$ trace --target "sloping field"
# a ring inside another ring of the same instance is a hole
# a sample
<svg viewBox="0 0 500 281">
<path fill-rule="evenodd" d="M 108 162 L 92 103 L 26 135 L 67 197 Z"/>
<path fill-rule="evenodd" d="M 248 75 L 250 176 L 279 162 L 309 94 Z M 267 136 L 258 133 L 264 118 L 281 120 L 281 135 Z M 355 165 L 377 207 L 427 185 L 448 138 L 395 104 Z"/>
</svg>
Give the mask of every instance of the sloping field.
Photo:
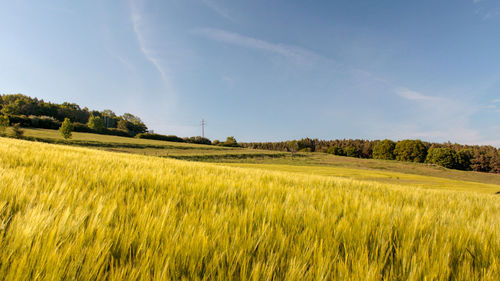
<svg viewBox="0 0 500 281">
<path fill-rule="evenodd" d="M 317 175 L 338 177 L 363 181 L 371 181 L 390 184 L 404 185 L 412 188 L 441 189 L 453 191 L 481 192 L 482 193 L 494 194 L 500 191 L 500 185 L 494 184 L 454 179 L 449 177 L 427 176 L 390 171 L 358 168 L 358 169 L 324 165 L 307 166 L 293 165 L 265 164 L 230 163 L 224 163 L 220 165 L 227 166 L 249 168 L 263 170 L 279 171 L 297 173 Z M 471 172 L 455 171 L 457 172 L 474 174 L 478 173 Z M 490 176 L 490 174 L 483 174 L 486 176 Z M 500 177 L 497 175 L 491 175 L 492 176 Z"/>
<path fill-rule="evenodd" d="M 287 157 L 263 158 L 233 159 L 225 159 L 217 162 L 229 163 L 229 166 L 257 167 L 275 170 L 279 170 L 310 173 L 324 175 L 332 175 L 357 179 L 382 180 L 387 183 L 402 184 L 407 180 L 409 184 L 425 187 L 431 187 L 428 183 L 432 185 L 445 188 L 450 185 L 443 185 L 437 182 L 447 182 L 448 179 L 455 181 L 484 184 L 496 186 L 496 190 L 500 192 L 500 174 L 455 170 L 429 164 L 390 160 L 364 159 L 349 157 L 336 156 L 323 153 L 301 153 L 296 157 L 285 156 Z M 459 184 L 459 187 L 464 185 Z"/>
<path fill-rule="evenodd" d="M 87 133 L 73 132 L 73 137 L 68 140 L 63 139 L 59 131 L 55 130 L 27 128 L 24 129 L 26 137 L 31 140 L 69 145 L 95 148 L 108 151 L 138 154 L 189 160 L 200 161 L 210 161 L 224 159 L 242 159 L 265 158 L 277 158 L 282 157 L 286 154 L 280 152 L 261 150 L 252 150 L 240 148 L 225 147 L 209 145 L 205 145 L 186 143 L 133 138 Z"/>
<path fill-rule="evenodd" d="M 273 151 L 203 145 L 142 139 L 74 132 L 72 140 L 64 140 L 58 130 L 36 129 L 25 129 L 25 135 L 30 139 L 44 142 L 55 143 L 94 148 L 108 151 L 129 153 L 195 161 L 230 163 L 235 166 L 262 168 L 273 170 L 297 172 L 330 176 L 335 176 L 360 180 L 366 180 L 392 184 L 417 186 L 428 188 L 448 189 L 492 193 L 500 191 L 500 175 L 496 174 L 454 170 L 428 164 L 346 157 L 335 156 L 323 153 L 299 153 L 292 157 L 290 153 Z"/>
<path fill-rule="evenodd" d="M 312 175 L 229 167 L 72 147 L 22 141 L 0 138 L 0 279 L 9 280 L 271 280 L 498 280 L 500 266 L 500 199 L 494 195 L 417 189 L 401 186 Z"/>
</svg>

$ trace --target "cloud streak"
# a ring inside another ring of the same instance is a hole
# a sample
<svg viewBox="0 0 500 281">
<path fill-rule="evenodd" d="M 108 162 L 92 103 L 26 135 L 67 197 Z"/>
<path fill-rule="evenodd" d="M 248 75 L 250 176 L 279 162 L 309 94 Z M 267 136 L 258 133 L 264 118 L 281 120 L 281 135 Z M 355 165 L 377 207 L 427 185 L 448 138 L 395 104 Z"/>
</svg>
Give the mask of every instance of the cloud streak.
<svg viewBox="0 0 500 281">
<path fill-rule="evenodd" d="M 144 56 L 156 69 L 159 73 L 164 83 L 168 85 L 168 76 L 166 71 L 161 64 L 159 59 L 155 54 L 152 49 L 149 48 L 147 41 L 144 35 L 144 30 L 145 26 L 143 17 L 141 13 L 139 5 L 140 1 L 137 1 L 129 0 L 131 15 L 131 20 L 134 32 L 140 49 Z"/>
<path fill-rule="evenodd" d="M 478 109 L 477 105 L 450 98 L 428 95 L 396 84 L 365 70 L 349 67 L 297 46 L 274 43 L 224 30 L 209 28 L 205 28 L 194 31 L 198 34 L 215 41 L 240 47 L 262 51 L 300 62 L 309 61 L 320 61 L 335 64 L 337 70 L 364 78 L 385 85 L 398 96 L 415 104 L 409 108 L 408 116 L 410 124 L 394 124 L 395 131 L 390 133 L 385 130 L 385 134 L 392 134 L 394 137 L 419 138 L 435 141 L 453 140 L 470 144 L 483 142 L 488 142 L 483 139 L 479 131 L 470 126 L 471 119 Z"/>
<path fill-rule="evenodd" d="M 438 101 L 442 101 L 442 99 L 438 97 L 428 96 L 422 94 L 418 92 L 405 88 L 397 88 L 396 90 L 396 94 L 404 98 L 409 100 L 420 101 L 431 101 L 435 102 Z"/>
<path fill-rule="evenodd" d="M 321 58 L 321 56 L 313 52 L 307 50 L 303 48 L 291 45 L 273 43 L 263 40 L 219 29 L 209 28 L 202 28 L 194 31 L 194 32 L 212 40 L 216 41 L 241 47 L 263 51 L 291 59 L 297 62 L 304 62 Z"/>
<path fill-rule="evenodd" d="M 229 11 L 212 0 L 202 0 L 202 3 L 206 6 L 212 10 L 220 16 L 231 21 L 232 22 L 236 22 L 236 19 L 232 16 L 231 16 Z"/>
<path fill-rule="evenodd" d="M 137 111 L 146 110 L 142 115 L 149 123 L 158 128 L 161 128 L 166 119 L 170 120 L 172 116 L 175 116 L 177 108 L 177 94 L 171 82 L 171 78 L 162 58 L 164 58 L 166 50 L 155 48 L 150 45 L 155 42 L 154 31 L 150 25 L 145 14 L 143 12 L 143 6 L 144 2 L 140 0 L 129 0 L 130 14 L 130 20 L 132 25 L 132 29 L 137 41 L 139 49 L 146 61 L 150 63 L 154 70 L 158 72 L 161 85 L 156 92 L 154 97 L 155 103 L 147 105 L 147 110 L 143 103 L 143 99 L 139 96 L 134 97 L 134 102 L 141 105 L 137 105 L 142 108 Z"/>
</svg>

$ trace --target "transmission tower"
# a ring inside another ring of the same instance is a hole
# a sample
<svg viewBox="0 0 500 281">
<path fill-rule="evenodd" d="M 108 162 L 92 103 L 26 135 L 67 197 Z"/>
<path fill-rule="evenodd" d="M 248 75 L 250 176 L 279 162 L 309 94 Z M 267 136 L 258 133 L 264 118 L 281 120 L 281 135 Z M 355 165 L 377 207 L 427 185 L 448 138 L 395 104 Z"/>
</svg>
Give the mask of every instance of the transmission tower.
<svg viewBox="0 0 500 281">
<path fill-rule="evenodd" d="M 204 129 L 207 124 L 205 120 L 203 118 L 201 122 L 202 132 L 202 136 L 204 139 Z"/>
</svg>

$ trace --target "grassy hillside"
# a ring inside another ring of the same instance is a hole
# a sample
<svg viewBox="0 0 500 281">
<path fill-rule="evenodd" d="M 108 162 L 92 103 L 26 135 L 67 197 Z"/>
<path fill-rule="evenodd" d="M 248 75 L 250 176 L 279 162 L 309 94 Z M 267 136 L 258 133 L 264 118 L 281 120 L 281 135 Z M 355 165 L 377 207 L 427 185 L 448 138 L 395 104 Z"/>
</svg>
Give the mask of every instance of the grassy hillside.
<svg viewBox="0 0 500 281">
<path fill-rule="evenodd" d="M 250 150 L 246 149 L 206 145 L 193 144 L 177 142 L 171 142 L 155 140 L 131 138 L 97 134 L 73 132 L 73 137 L 68 140 L 63 139 L 61 135 L 57 130 L 39 129 L 24 129 L 26 137 L 36 140 L 46 142 L 88 147 L 92 147 L 109 151 L 130 153 L 189 160 L 204 161 L 211 161 L 223 159 L 243 159 L 283 157 L 284 153 L 262 150 Z"/>
<path fill-rule="evenodd" d="M 0 138 L 0 276 L 5 280 L 93 280 L 97 279 L 116 280 L 386 280 L 497 280 L 500 273 L 500 202 L 496 195 L 429 190 L 371 182 L 363 182 L 323 176 L 218 166 L 213 164 L 190 162 Z"/>
<path fill-rule="evenodd" d="M 364 159 L 349 157 L 336 156 L 323 153 L 302 153 L 297 157 L 286 157 L 261 159 L 257 158 L 250 159 L 239 159 L 235 160 L 229 159 L 225 159 L 218 162 L 244 164 L 259 164 L 253 166 L 264 166 L 271 167 L 270 165 L 283 166 L 281 165 L 291 166 L 290 170 L 298 171 L 302 169 L 307 172 L 317 171 L 321 174 L 326 175 L 327 173 L 321 172 L 321 169 L 314 169 L 321 166 L 328 171 L 339 171 L 338 175 L 342 176 L 342 169 L 356 170 L 358 174 L 384 174 L 391 175 L 395 180 L 401 173 L 406 174 L 437 178 L 449 179 L 486 184 L 500 185 L 500 175 L 491 173 L 464 171 L 449 169 L 439 166 L 421 163 L 417 163 L 388 160 Z M 354 174 L 348 171 L 345 175 Z M 392 182 L 396 184 L 399 182 Z"/>
<path fill-rule="evenodd" d="M 373 181 L 382 183 L 403 185 L 414 188 L 416 187 L 434 189 L 441 189 L 457 191 L 479 192 L 493 194 L 500 191 L 500 185 L 478 182 L 467 180 L 459 180 L 451 177 L 441 176 L 426 176 L 415 174 L 372 169 L 358 169 L 332 166 L 322 165 L 311 165 L 303 166 L 297 165 L 263 164 L 233 163 L 225 163 L 221 165 L 229 166 L 249 168 L 261 170 L 268 170 L 317 175 L 338 177 L 358 180 L 363 181 Z M 462 172 L 467 174 L 473 172 Z"/>
<path fill-rule="evenodd" d="M 349 178 L 349 179 L 375 181 L 385 183 L 431 188 L 492 193 L 500 191 L 500 175 L 494 174 L 453 170 L 427 164 L 342 157 L 321 153 L 300 153 L 293 157 L 288 153 L 260 150 L 234 148 L 140 139 L 85 133 L 73 133 L 73 138 L 67 141 L 63 139 L 58 131 L 42 129 L 25 129 L 25 136 L 43 141 L 90 147 L 109 151 L 130 153 L 197 161 L 229 163 L 234 166 L 311 174 Z"/>
</svg>

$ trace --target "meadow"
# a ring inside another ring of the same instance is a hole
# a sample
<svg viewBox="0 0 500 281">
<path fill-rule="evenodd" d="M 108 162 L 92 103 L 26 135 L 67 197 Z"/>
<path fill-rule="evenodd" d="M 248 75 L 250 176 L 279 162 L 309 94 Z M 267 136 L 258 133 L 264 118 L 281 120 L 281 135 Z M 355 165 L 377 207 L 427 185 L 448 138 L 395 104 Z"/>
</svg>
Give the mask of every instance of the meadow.
<svg viewBox="0 0 500 281">
<path fill-rule="evenodd" d="M 499 195 L 431 189 L 365 180 L 361 181 L 318 173 L 296 172 L 228 166 L 133 154 L 119 153 L 73 146 L 67 146 L 0 138 L 0 278 L 6 280 L 497 280 L 500 275 L 500 204 Z"/>
</svg>

